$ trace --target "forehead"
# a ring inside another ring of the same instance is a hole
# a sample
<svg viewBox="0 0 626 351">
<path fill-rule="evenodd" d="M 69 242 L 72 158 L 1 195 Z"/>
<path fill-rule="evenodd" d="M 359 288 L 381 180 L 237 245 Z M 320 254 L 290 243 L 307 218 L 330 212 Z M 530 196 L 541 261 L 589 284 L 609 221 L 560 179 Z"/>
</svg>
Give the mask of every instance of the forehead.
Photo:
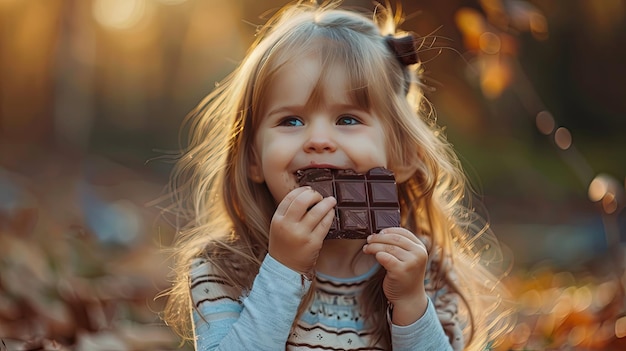
<svg viewBox="0 0 626 351">
<path fill-rule="evenodd" d="M 294 105 L 309 108 L 314 108 L 322 104 L 335 103 L 347 104 L 351 103 L 358 104 L 353 97 L 354 92 L 345 66 L 338 62 L 325 62 L 319 54 L 309 53 L 296 60 L 287 62 L 275 72 L 266 89 L 265 102 L 265 108 L 269 110 L 277 107 Z"/>
<path fill-rule="evenodd" d="M 309 107 L 315 106 L 331 98 L 369 112 L 379 112 L 383 115 L 385 104 L 389 102 L 389 93 L 395 90 L 391 87 L 389 73 L 385 66 L 387 60 L 385 48 L 370 39 L 358 37 L 351 40 L 346 39 L 342 40 L 317 33 L 306 40 L 296 40 L 291 36 L 278 41 L 266 50 L 264 55 L 251 82 L 252 92 L 250 108 L 253 126 L 257 126 L 266 114 L 269 103 L 299 101 Z"/>
</svg>

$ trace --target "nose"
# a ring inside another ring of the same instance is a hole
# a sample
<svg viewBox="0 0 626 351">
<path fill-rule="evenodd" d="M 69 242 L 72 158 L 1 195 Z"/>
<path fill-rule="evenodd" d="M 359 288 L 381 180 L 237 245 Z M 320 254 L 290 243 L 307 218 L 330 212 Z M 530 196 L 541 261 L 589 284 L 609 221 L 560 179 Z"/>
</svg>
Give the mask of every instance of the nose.
<svg viewBox="0 0 626 351">
<path fill-rule="evenodd" d="M 303 147 L 306 152 L 318 153 L 323 152 L 333 152 L 337 149 L 337 145 L 333 137 L 332 132 L 332 128 L 318 123 L 310 126 L 309 132 L 307 136 L 307 139 L 304 144 Z"/>
</svg>

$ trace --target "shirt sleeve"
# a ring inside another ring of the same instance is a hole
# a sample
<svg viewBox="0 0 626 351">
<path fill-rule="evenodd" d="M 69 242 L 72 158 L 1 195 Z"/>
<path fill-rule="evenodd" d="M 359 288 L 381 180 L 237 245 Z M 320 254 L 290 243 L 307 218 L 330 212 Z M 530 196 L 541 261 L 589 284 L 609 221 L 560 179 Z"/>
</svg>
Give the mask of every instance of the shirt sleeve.
<svg viewBox="0 0 626 351">
<path fill-rule="evenodd" d="M 391 325 L 392 347 L 394 351 L 412 351 L 421 350 L 446 351 L 453 350 L 448 336 L 445 334 L 432 301 L 428 297 L 428 303 L 426 311 L 422 317 L 412 324 L 405 326 Z"/>
<path fill-rule="evenodd" d="M 301 300 L 310 287 L 310 282 L 303 279 L 301 275 L 278 262 L 267 254 L 247 296 L 228 285 L 209 263 L 203 260 L 195 261 L 191 273 L 191 292 L 193 304 L 193 319 L 196 351 L 216 350 L 273 350 L 284 349 Z"/>
</svg>

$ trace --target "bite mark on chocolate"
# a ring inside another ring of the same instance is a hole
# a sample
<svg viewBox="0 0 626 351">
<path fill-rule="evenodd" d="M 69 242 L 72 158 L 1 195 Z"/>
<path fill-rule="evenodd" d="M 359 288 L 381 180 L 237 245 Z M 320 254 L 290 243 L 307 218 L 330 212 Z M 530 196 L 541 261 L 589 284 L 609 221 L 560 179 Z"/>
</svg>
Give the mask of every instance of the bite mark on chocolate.
<svg viewBox="0 0 626 351">
<path fill-rule="evenodd" d="M 365 173 L 358 173 L 352 170 L 341 170 L 324 168 L 300 170 L 295 173 L 300 186 L 310 186 L 324 197 L 333 196 L 338 200 L 335 209 L 335 218 L 326 239 L 362 239 L 385 228 L 400 226 L 400 210 L 394 173 L 385 168 L 378 167 L 372 169 Z"/>
</svg>

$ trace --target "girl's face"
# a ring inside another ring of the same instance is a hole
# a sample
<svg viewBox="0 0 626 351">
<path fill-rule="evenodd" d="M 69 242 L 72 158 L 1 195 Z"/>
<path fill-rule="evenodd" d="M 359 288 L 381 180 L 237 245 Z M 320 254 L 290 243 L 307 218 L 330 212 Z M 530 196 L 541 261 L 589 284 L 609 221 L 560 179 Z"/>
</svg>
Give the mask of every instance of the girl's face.
<svg viewBox="0 0 626 351">
<path fill-rule="evenodd" d="M 334 65 L 322 67 L 320 58 L 315 55 L 309 55 L 298 61 L 289 63 L 282 67 L 270 85 L 264 98 L 260 126 L 256 132 L 250 177 L 255 183 L 265 181 L 277 204 L 297 185 L 295 172 L 306 168 L 327 168 L 348 169 L 363 172 L 375 167 L 388 167 L 384 128 L 379 118 L 371 112 L 363 109 L 352 102 L 347 92 L 349 88 L 348 77 L 343 71 L 350 68 Z M 327 70 L 322 88 L 317 87 L 323 70 Z M 317 100 L 311 96 L 317 94 L 321 94 Z"/>
</svg>

